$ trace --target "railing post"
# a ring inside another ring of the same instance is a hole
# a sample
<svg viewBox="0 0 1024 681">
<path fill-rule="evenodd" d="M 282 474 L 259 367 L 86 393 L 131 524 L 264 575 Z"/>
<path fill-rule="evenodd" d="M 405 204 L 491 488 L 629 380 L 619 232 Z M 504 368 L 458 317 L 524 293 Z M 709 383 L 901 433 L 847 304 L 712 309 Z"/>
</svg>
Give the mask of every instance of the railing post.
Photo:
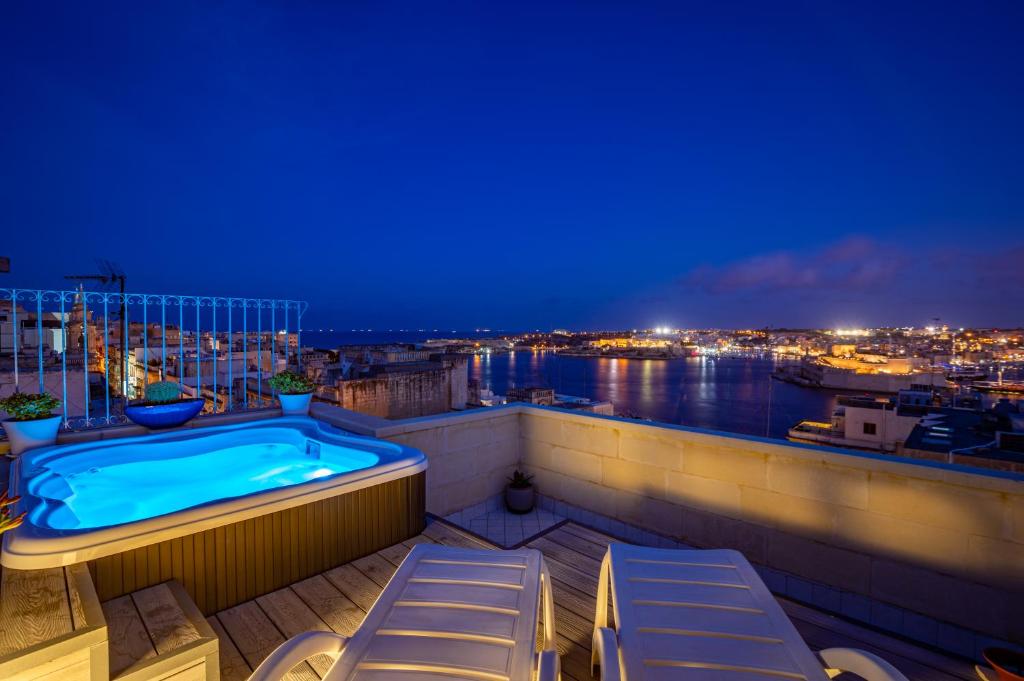
<svg viewBox="0 0 1024 681">
<path fill-rule="evenodd" d="M 104 294 L 103 299 L 104 321 L 104 336 L 103 343 L 105 398 L 105 420 L 109 424 L 111 419 L 110 414 L 110 401 L 109 368 L 110 361 L 109 350 L 109 332 L 108 295 Z"/>
<path fill-rule="evenodd" d="M 219 408 L 219 396 L 217 390 L 217 354 L 216 316 L 217 298 L 211 298 L 212 315 L 212 329 L 211 333 L 212 347 L 212 374 L 214 405 L 214 413 L 217 413 Z"/>
<path fill-rule="evenodd" d="M 243 409 L 248 409 L 248 382 L 247 384 L 248 376 L 247 351 L 248 342 L 247 319 L 247 311 L 248 299 L 242 299 L 243 321 Z"/>
<path fill-rule="evenodd" d="M 61 356 L 62 368 L 61 372 L 62 386 L 62 408 L 64 424 L 64 428 L 69 428 L 67 401 L 67 369 L 66 362 L 68 350 L 68 345 L 66 329 L 66 321 L 65 306 L 66 292 L 61 291 L 60 294 L 60 313 L 61 325 L 62 347 Z"/>
<path fill-rule="evenodd" d="M 85 424 L 88 428 L 90 424 L 90 397 L 89 374 L 88 347 L 88 316 L 87 295 L 83 290 L 82 295 L 82 326 L 83 348 L 83 375 L 85 406 Z"/>
<path fill-rule="evenodd" d="M 232 322 L 232 307 L 234 299 L 228 297 L 227 302 L 228 325 L 227 328 L 227 348 L 228 370 L 228 398 L 226 411 L 231 411 L 233 408 L 233 345 Z"/>
<path fill-rule="evenodd" d="M 160 377 L 161 381 L 166 380 L 166 296 L 160 296 L 161 304 L 161 373 Z"/>
<path fill-rule="evenodd" d="M 39 378 L 39 394 L 45 393 L 43 357 L 42 330 L 42 303 L 43 291 L 36 291 L 37 311 L 37 347 Z"/>
<path fill-rule="evenodd" d="M 17 308 L 17 289 L 12 289 L 12 296 L 11 300 L 12 310 L 12 343 L 14 366 L 14 380 L 15 392 L 19 391 L 20 386 L 19 381 L 19 364 L 18 331 Z"/>
</svg>

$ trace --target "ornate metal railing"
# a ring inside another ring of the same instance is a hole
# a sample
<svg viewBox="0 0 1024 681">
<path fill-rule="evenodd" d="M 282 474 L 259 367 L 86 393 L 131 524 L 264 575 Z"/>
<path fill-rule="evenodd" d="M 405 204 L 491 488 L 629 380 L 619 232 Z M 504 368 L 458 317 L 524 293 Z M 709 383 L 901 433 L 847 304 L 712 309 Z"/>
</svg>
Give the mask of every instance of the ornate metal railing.
<svg viewBox="0 0 1024 681">
<path fill-rule="evenodd" d="M 308 305 L 302 301 L 269 299 L 105 292 L 101 291 L 0 288 L 0 398 L 15 392 L 48 392 L 61 400 L 64 428 L 75 429 L 122 423 L 126 403 L 143 397 L 145 386 L 155 380 L 177 380 L 191 395 L 206 399 L 204 414 L 269 407 L 273 396 L 263 380 L 286 366 L 301 371 L 301 322 Z"/>
</svg>

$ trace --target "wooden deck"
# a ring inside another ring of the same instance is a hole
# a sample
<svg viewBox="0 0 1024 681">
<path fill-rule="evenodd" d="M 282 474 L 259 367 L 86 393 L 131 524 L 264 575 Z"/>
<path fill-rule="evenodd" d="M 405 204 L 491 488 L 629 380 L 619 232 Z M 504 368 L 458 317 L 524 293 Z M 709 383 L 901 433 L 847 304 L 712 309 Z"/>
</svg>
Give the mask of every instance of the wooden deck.
<svg viewBox="0 0 1024 681">
<path fill-rule="evenodd" d="M 410 549 L 417 543 L 430 542 L 474 548 L 496 548 L 490 544 L 437 520 L 415 538 L 208 617 L 208 621 L 220 638 L 221 678 L 225 681 L 242 681 L 279 644 L 287 638 L 308 630 L 330 630 L 351 636 Z M 613 538 L 569 522 L 527 543 L 543 552 L 552 575 L 562 672 L 565 681 L 589 681 L 590 644 L 599 564 L 606 547 Z M 779 600 L 803 637 L 813 649 L 835 646 L 849 646 L 870 650 L 886 658 L 913 681 L 974 681 L 975 677 L 971 664 L 936 653 L 783 599 Z M 318 681 L 329 666 L 331 660 L 321 655 L 293 669 L 290 676 L 297 681 Z"/>
</svg>

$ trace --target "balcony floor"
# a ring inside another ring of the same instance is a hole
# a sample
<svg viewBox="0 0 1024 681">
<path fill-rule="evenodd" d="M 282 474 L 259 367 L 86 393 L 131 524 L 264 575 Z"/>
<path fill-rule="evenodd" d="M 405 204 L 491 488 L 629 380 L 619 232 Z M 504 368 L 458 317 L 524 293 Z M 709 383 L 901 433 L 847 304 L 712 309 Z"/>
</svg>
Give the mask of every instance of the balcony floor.
<svg viewBox="0 0 1024 681">
<path fill-rule="evenodd" d="M 320 628 L 351 636 L 413 544 L 427 542 L 474 548 L 496 548 L 488 543 L 437 520 L 418 537 L 214 615 L 207 619 L 220 638 L 221 678 L 225 681 L 242 681 L 280 642 L 301 632 Z M 599 564 L 606 547 L 613 538 L 570 522 L 556 527 L 527 544 L 544 552 L 553 580 L 560 656 L 564 681 L 589 681 L 590 644 Z M 815 649 L 837 646 L 857 647 L 877 653 L 895 665 L 912 681 L 951 681 L 976 679 L 972 665 L 885 635 L 788 600 L 779 601 L 809 645 Z M 294 681 L 316 681 L 324 674 L 331 661 L 320 655 L 291 670 Z"/>
</svg>

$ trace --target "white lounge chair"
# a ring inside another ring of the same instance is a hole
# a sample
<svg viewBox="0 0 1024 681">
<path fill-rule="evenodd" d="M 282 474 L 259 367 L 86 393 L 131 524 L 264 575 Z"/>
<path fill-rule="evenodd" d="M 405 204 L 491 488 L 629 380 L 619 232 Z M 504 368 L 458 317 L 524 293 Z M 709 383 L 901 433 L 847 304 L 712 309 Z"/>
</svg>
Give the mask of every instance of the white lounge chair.
<svg viewBox="0 0 1024 681">
<path fill-rule="evenodd" d="M 319 653 L 337 657 L 322 681 L 381 681 L 399 675 L 409 681 L 468 679 L 480 681 L 532 681 L 558 681 L 559 661 L 555 646 L 555 624 L 550 578 L 541 552 L 531 549 L 500 551 L 461 549 L 421 543 L 412 549 L 351 639 L 329 632 L 307 632 L 282 643 L 253 673 L 249 681 L 279 681 L 293 666 Z M 536 654 L 539 616 L 543 611 L 544 637 L 542 652 Z"/>
<path fill-rule="evenodd" d="M 591 665 L 600 665 L 602 681 L 679 681 L 695 679 L 722 681 L 800 679 L 824 681 L 843 669 L 871 681 L 907 681 L 891 664 L 868 652 L 837 647 L 819 652 L 826 668 L 814 655 L 745 557 L 733 550 L 671 550 L 612 543 L 602 562 L 598 589 Z M 615 631 L 607 626 L 609 584 L 612 592 Z"/>
</svg>

